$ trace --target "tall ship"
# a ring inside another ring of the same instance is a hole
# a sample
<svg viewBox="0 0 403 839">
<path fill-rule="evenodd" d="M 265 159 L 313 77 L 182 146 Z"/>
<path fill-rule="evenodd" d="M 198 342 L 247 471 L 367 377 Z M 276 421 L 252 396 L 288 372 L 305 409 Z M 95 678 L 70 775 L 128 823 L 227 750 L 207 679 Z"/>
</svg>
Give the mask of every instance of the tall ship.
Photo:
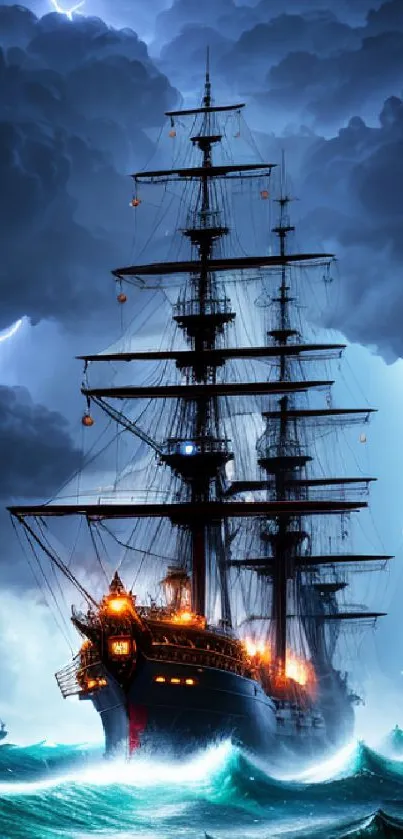
<svg viewBox="0 0 403 839">
<path fill-rule="evenodd" d="M 201 106 L 167 112 L 168 132 L 174 143 L 186 131 L 188 151 L 169 168 L 135 173 L 132 206 L 136 215 L 144 209 L 146 189 L 175 196 L 180 244 L 178 258 L 114 269 L 119 305 L 135 300 L 135 336 L 130 326 L 112 349 L 83 356 L 84 434 L 93 434 L 101 421 L 99 451 L 89 450 L 77 488 L 48 502 L 9 508 L 18 530 L 25 534 L 55 599 L 55 582 L 59 571 L 78 592 L 82 601 L 71 617 L 82 643 L 78 653 L 56 676 L 62 695 L 92 702 L 102 721 L 107 754 L 144 748 L 180 753 L 225 737 L 259 755 L 287 754 L 314 755 L 347 742 L 354 730 L 354 706 L 357 700 L 337 651 L 342 627 L 372 623 L 382 614 L 348 602 L 345 592 L 357 569 L 377 571 L 390 557 L 353 551 L 348 542 L 349 523 L 364 508 L 371 477 L 329 474 L 332 460 L 343 466 L 343 451 L 331 435 L 353 423 L 363 436 L 372 408 L 335 407 L 328 374 L 316 374 L 341 356 L 344 344 L 313 341 L 299 301 L 300 286 L 313 271 L 329 272 L 334 255 L 291 248 L 294 233 L 283 165 L 272 194 L 272 163 L 232 161 L 228 152 L 228 134 L 240 138 L 243 104 L 216 104 L 212 97 L 208 63 Z M 242 252 L 236 221 L 249 230 L 248 208 L 235 213 L 229 196 L 234 189 L 255 197 L 274 213 L 260 250 Z M 159 337 L 153 349 L 145 348 L 140 324 L 147 322 Z M 117 458 L 106 457 L 102 434 L 114 429 Z M 89 487 L 96 454 L 103 486 Z M 157 233 L 165 217 L 157 216 Z"/>
</svg>

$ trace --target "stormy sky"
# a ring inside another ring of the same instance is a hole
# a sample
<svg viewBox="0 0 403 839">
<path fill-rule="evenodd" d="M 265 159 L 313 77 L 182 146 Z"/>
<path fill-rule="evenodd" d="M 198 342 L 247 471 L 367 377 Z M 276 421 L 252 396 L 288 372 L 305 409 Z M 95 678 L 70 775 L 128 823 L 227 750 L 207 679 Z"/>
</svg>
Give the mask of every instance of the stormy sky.
<svg viewBox="0 0 403 839">
<path fill-rule="evenodd" d="M 215 98 L 233 97 L 248 104 L 246 119 L 263 156 L 278 161 L 284 148 L 293 189 L 299 200 L 294 208 L 300 244 L 338 253 L 338 306 L 328 307 L 320 325 L 339 330 L 349 342 L 350 389 L 357 405 L 364 398 L 381 410 L 368 437 L 370 467 L 379 477 L 372 510 L 386 553 L 398 554 L 380 607 L 391 613 L 366 646 L 368 706 L 377 707 L 375 680 L 383 679 L 390 701 L 390 721 L 403 723 L 396 699 L 401 691 L 403 663 L 391 651 L 392 636 L 401 648 L 400 602 L 403 594 L 402 557 L 402 473 L 403 296 L 401 267 L 403 255 L 403 5 L 401 0 L 341 0 L 337 5 L 325 0 L 267 0 L 239 3 L 229 0 L 86 0 L 72 20 L 54 11 L 52 0 L 33 0 L 27 6 L 0 3 L 0 220 L 1 224 L 0 313 L 0 494 L 3 508 L 14 499 L 49 498 L 80 464 L 82 444 L 80 374 L 76 353 L 106 348 L 122 331 L 110 269 L 131 260 L 133 235 L 129 173 L 145 166 L 153 156 L 166 109 L 200 97 L 206 44 L 211 45 Z M 55 630 L 5 512 L 1 512 L 2 548 L 1 564 L 0 653 L 3 663 L 0 691 L 0 711 L 26 738 L 57 737 L 58 701 L 51 674 L 70 657 L 62 639 L 53 643 L 48 664 L 41 651 Z M 32 682 L 29 722 L 21 723 L 25 677 Z M 81 725 L 83 710 L 69 706 L 73 728 Z M 18 332 L 7 340 L 1 340 L 17 320 L 24 319 Z M 154 253 L 163 251 L 165 232 L 161 229 Z M 153 217 L 147 209 L 143 224 Z"/>
</svg>

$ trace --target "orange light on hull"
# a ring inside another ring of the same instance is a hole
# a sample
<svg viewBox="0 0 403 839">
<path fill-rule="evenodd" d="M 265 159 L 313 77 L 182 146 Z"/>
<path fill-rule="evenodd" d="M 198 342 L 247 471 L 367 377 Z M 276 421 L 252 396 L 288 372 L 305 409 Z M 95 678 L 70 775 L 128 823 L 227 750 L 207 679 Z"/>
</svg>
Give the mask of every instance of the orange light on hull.
<svg viewBox="0 0 403 839">
<path fill-rule="evenodd" d="M 104 678 L 96 678 L 92 679 L 88 679 L 85 685 L 85 689 L 90 691 L 96 689 L 94 688 L 98 688 L 105 687 L 107 684 L 107 680 Z"/>
</svg>

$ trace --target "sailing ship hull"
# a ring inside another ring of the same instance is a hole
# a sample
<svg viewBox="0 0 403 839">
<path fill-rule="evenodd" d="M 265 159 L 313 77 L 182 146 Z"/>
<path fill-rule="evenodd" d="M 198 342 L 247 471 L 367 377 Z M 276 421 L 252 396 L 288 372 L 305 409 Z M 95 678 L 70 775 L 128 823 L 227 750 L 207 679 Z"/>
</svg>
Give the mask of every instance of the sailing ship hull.
<svg viewBox="0 0 403 839">
<path fill-rule="evenodd" d="M 109 673 L 107 686 L 85 697 L 91 699 L 101 718 L 104 731 L 106 756 L 111 757 L 122 751 L 132 753 L 139 749 L 148 753 L 175 757 L 226 739 L 262 758 L 289 756 L 290 751 L 302 758 L 309 758 L 348 741 L 354 720 L 352 708 L 347 696 L 337 695 L 333 709 L 329 706 L 326 725 L 317 726 L 318 712 L 302 713 L 289 703 L 288 717 L 279 724 L 279 704 L 266 694 L 260 684 L 254 680 L 229 672 L 207 667 L 200 667 L 168 661 L 160 662 L 144 658 L 134 675 L 128 688 L 125 692 Z"/>
<path fill-rule="evenodd" d="M 144 658 L 125 692 L 108 673 L 108 686 L 88 695 L 101 717 L 105 736 L 106 754 L 111 755 L 122 747 L 129 747 L 130 753 L 140 746 L 146 750 L 179 754 L 228 738 L 234 742 L 261 754 L 270 754 L 274 746 L 276 733 L 276 709 L 273 700 L 265 694 L 261 686 L 255 681 L 230 672 L 167 661 L 160 662 Z"/>
</svg>

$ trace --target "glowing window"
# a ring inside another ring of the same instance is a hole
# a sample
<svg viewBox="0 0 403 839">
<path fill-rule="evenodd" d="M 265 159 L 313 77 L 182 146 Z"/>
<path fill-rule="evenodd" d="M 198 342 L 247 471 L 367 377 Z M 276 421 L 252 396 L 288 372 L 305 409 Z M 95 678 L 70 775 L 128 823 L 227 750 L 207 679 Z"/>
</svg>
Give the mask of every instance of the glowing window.
<svg viewBox="0 0 403 839">
<path fill-rule="evenodd" d="M 111 655 L 119 657 L 129 656 L 131 653 L 131 639 L 127 638 L 109 639 L 109 651 Z"/>
<path fill-rule="evenodd" d="M 170 679 L 171 684 L 179 684 L 181 683 L 181 679 L 179 678 L 174 677 Z"/>
</svg>

